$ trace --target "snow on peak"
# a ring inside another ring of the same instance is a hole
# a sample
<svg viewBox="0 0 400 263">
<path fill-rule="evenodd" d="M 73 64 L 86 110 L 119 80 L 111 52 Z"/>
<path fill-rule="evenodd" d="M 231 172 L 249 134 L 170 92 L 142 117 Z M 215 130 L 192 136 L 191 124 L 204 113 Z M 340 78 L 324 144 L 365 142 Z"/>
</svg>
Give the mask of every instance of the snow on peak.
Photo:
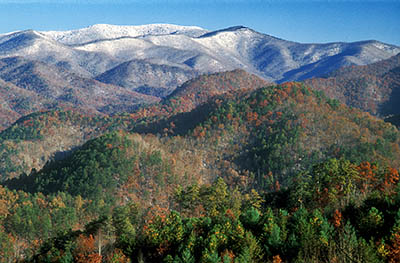
<svg viewBox="0 0 400 263">
<path fill-rule="evenodd" d="M 124 26 L 104 24 L 97 24 L 81 29 L 66 31 L 54 31 L 40 32 L 43 34 L 63 44 L 70 45 L 76 45 L 83 44 L 100 40 L 121 38 L 128 37 L 134 38 L 143 36 L 156 35 L 183 34 L 192 37 L 196 37 L 207 33 L 208 31 L 202 28 L 195 26 L 183 26 L 168 24 L 154 24 L 135 26 Z"/>
</svg>

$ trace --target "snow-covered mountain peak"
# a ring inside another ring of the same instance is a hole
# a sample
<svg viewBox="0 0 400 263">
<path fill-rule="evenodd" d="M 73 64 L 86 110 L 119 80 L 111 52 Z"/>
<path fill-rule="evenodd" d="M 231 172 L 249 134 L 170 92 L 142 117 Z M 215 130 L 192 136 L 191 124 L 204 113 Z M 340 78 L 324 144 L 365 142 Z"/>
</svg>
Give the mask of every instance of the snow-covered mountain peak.
<svg viewBox="0 0 400 263">
<path fill-rule="evenodd" d="M 24 30 L 22 31 L 14 32 L 9 34 L 0 36 L 0 55 L 4 55 L 6 56 L 13 55 L 17 55 L 21 56 L 25 55 L 25 52 L 30 52 L 41 48 L 46 48 L 52 45 L 59 45 L 56 43 L 52 43 L 54 41 L 44 36 L 39 32 L 32 30 Z"/>
<path fill-rule="evenodd" d="M 18 37 L 22 35 L 29 35 L 31 36 L 38 35 L 37 32 L 31 29 L 27 30 L 17 31 L 14 32 L 3 34 L 0 35 L 0 42 L 3 42 L 7 40 L 11 39 L 15 37 Z"/>
<path fill-rule="evenodd" d="M 142 60 L 150 64 L 164 65 L 164 68 L 157 67 L 157 72 L 161 72 L 165 69 L 175 71 L 170 67 L 175 67 L 199 73 L 222 71 L 240 68 L 268 79 L 276 81 L 298 80 L 327 73 L 345 65 L 363 65 L 390 57 L 400 52 L 400 47 L 375 41 L 365 41 L 350 43 L 343 42 L 319 44 L 305 44 L 288 41 L 257 32 L 247 27 L 239 26 L 231 27 L 211 32 L 197 26 L 182 26 L 170 24 L 154 24 L 135 26 L 125 26 L 102 24 L 97 24 L 92 26 L 80 29 L 67 31 L 51 31 L 41 32 L 31 31 L 23 31 L 0 35 L 0 57 L 19 56 L 56 65 L 60 64 L 65 65 L 73 72 L 87 76 L 94 77 L 116 68 L 113 72 L 118 72 L 119 66 L 128 61 Z M 148 66 L 149 71 L 156 68 Z"/>
<path fill-rule="evenodd" d="M 244 26 L 233 26 L 231 27 L 230 27 L 223 29 L 210 32 L 207 33 L 199 37 L 202 38 L 212 37 L 214 36 L 228 34 L 261 34 L 249 28 Z"/>
<path fill-rule="evenodd" d="M 208 32 L 208 31 L 200 27 L 194 26 L 184 26 L 169 24 L 152 24 L 136 26 L 124 26 L 104 24 L 97 24 L 81 29 L 66 31 L 54 31 L 40 32 L 63 44 L 70 45 L 78 45 L 101 40 L 106 40 L 122 38 L 133 38 L 145 36 L 177 34 L 186 35 L 192 37 L 197 37 Z"/>
<path fill-rule="evenodd" d="M 393 55 L 397 54 L 398 52 L 398 51 L 395 46 L 390 46 L 386 44 L 375 40 L 376 41 L 371 41 L 370 45 L 380 50 L 387 52 L 393 53 Z"/>
</svg>

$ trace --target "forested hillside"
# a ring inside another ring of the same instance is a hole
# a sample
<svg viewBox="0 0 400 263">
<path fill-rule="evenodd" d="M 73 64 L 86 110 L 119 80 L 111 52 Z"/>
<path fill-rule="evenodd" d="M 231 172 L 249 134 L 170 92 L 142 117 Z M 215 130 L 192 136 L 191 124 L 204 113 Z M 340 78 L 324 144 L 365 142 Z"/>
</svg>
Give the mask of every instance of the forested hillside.
<svg viewBox="0 0 400 263">
<path fill-rule="evenodd" d="M 7 129 L 0 133 L 0 170 L 1 180 L 14 177 L 24 173 L 28 173 L 33 169 L 41 169 L 46 162 L 51 158 L 58 159 L 62 158 L 75 148 L 81 145 L 88 140 L 98 136 L 108 131 L 113 131 L 116 121 L 108 117 L 104 117 L 84 115 L 71 111 L 65 111 L 55 110 L 48 112 L 39 112 L 31 114 L 21 118 Z"/>
<path fill-rule="evenodd" d="M 329 97 L 337 99 L 346 104 L 363 110 L 379 116 L 386 116 L 396 114 L 400 114 L 400 107 L 398 106 L 400 101 L 400 54 L 399 54 L 388 59 L 364 66 L 354 66 L 344 67 L 332 72 L 326 78 L 314 78 L 303 81 L 308 85 L 317 90 L 324 91 Z"/>
<path fill-rule="evenodd" d="M 35 262 L 398 262 L 400 258 L 400 191 L 399 181 L 400 155 L 400 133 L 396 127 L 359 110 L 345 105 L 301 83 L 269 84 L 241 70 L 202 76 L 184 84 L 160 104 L 143 107 L 131 113 L 108 117 L 85 116 L 74 112 L 55 111 L 38 113 L 23 118 L 0 134 L 2 151 L 0 161 L 8 163 L 2 171 L 0 210 L 0 262 L 18 261 Z M 30 156 L 42 156 L 41 165 L 26 161 Z M 45 142 L 49 146 L 39 155 L 37 147 Z M 59 155 L 53 147 L 60 144 L 63 151 Z"/>
<path fill-rule="evenodd" d="M 88 140 L 110 131 L 121 129 L 130 131 L 134 126 L 145 127 L 156 120 L 167 119 L 180 113 L 192 111 L 195 107 L 205 103 L 210 97 L 243 89 L 256 89 L 268 84 L 264 80 L 240 70 L 231 72 L 219 73 L 201 76 L 186 83 L 175 93 L 161 103 L 143 107 L 129 114 L 119 114 L 112 117 L 89 114 L 85 114 L 75 109 L 61 109 L 32 114 L 21 118 L 6 130 L 0 133 L 0 174 L 2 179 L 13 177 L 23 172 L 28 173 L 34 168 L 38 170 L 50 159 L 65 155 L 72 149 L 81 145 Z M 203 111 L 203 116 L 209 109 L 202 108 L 196 111 Z"/>
</svg>

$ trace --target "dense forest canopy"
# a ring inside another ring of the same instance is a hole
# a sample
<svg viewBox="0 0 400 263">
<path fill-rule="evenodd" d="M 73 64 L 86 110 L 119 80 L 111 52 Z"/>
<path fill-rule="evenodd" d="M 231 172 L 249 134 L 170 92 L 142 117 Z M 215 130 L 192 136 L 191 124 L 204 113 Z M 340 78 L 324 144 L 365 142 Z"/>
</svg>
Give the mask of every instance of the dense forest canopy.
<svg viewBox="0 0 400 263">
<path fill-rule="evenodd" d="M 291 82 L 274 86 L 241 70 L 202 76 L 185 84 L 161 103 L 142 107 L 130 113 L 108 116 L 86 115 L 76 111 L 56 110 L 35 113 L 24 117 L 0 133 L 0 262 L 261 262 L 400 262 L 400 133 L 396 127 L 359 110 L 345 105 L 301 83 Z"/>
</svg>

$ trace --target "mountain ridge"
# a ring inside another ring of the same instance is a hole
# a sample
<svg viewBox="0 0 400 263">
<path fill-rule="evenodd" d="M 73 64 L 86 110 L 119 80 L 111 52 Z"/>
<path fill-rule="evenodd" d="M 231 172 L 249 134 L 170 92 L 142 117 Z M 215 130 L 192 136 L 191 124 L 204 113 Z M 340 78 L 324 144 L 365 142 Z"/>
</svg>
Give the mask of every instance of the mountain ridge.
<svg viewBox="0 0 400 263">
<path fill-rule="evenodd" d="M 65 44 L 76 44 L 75 41 L 74 36 L 82 34 L 90 37 L 91 34 L 96 34 L 106 36 L 109 38 L 112 36 L 114 38 L 127 36 L 132 37 L 139 37 L 147 35 L 151 35 L 176 34 L 186 34 L 194 36 L 203 34 L 208 31 L 200 27 L 194 26 L 183 26 L 171 24 L 161 24 L 135 25 L 122 26 L 118 25 L 104 24 L 96 24 L 85 28 L 63 31 L 44 31 L 43 33 L 48 36 L 55 40 Z"/>
<path fill-rule="evenodd" d="M 22 31 L 0 35 L 0 54 L 4 56 L 21 55 L 40 60 L 47 63 L 64 59 L 70 63 L 76 71 L 84 72 L 92 76 L 100 74 L 124 62 L 134 59 L 152 60 L 157 59 L 167 65 L 173 63 L 181 64 L 200 55 L 204 58 L 202 63 L 190 66 L 201 73 L 210 73 L 240 68 L 267 79 L 280 82 L 284 81 L 301 79 L 303 74 L 295 74 L 283 75 L 293 70 L 300 70 L 305 66 L 339 54 L 331 69 L 324 64 L 315 66 L 319 67 L 321 74 L 329 72 L 343 65 L 353 65 L 367 64 L 387 58 L 400 52 L 400 48 L 394 45 L 386 44 L 378 41 L 338 42 L 319 44 L 297 43 L 254 31 L 250 28 L 242 26 L 236 26 L 214 31 L 210 31 L 197 27 L 166 24 L 149 24 L 151 25 L 135 26 L 95 25 L 87 28 L 66 31 Z M 2 48 L 3 42 L 13 40 L 13 36 L 20 35 L 26 35 L 26 42 L 16 41 L 8 42 L 15 45 L 27 43 L 32 32 L 36 35 L 36 44 L 30 48 L 21 46 L 19 52 Z M 53 51 L 48 54 L 44 54 L 37 50 L 37 46 L 41 47 L 43 52 L 52 45 Z M 97 64 L 92 60 L 97 59 Z"/>
<path fill-rule="evenodd" d="M 400 99 L 400 54 L 399 54 L 388 59 L 376 62 L 368 65 L 360 66 L 349 66 L 338 69 L 323 77 L 310 79 L 303 81 L 308 85 L 317 90 L 321 90 L 328 96 L 339 100 L 347 105 L 356 107 L 362 110 L 378 116 L 384 116 L 400 114 L 398 103 Z"/>
</svg>

